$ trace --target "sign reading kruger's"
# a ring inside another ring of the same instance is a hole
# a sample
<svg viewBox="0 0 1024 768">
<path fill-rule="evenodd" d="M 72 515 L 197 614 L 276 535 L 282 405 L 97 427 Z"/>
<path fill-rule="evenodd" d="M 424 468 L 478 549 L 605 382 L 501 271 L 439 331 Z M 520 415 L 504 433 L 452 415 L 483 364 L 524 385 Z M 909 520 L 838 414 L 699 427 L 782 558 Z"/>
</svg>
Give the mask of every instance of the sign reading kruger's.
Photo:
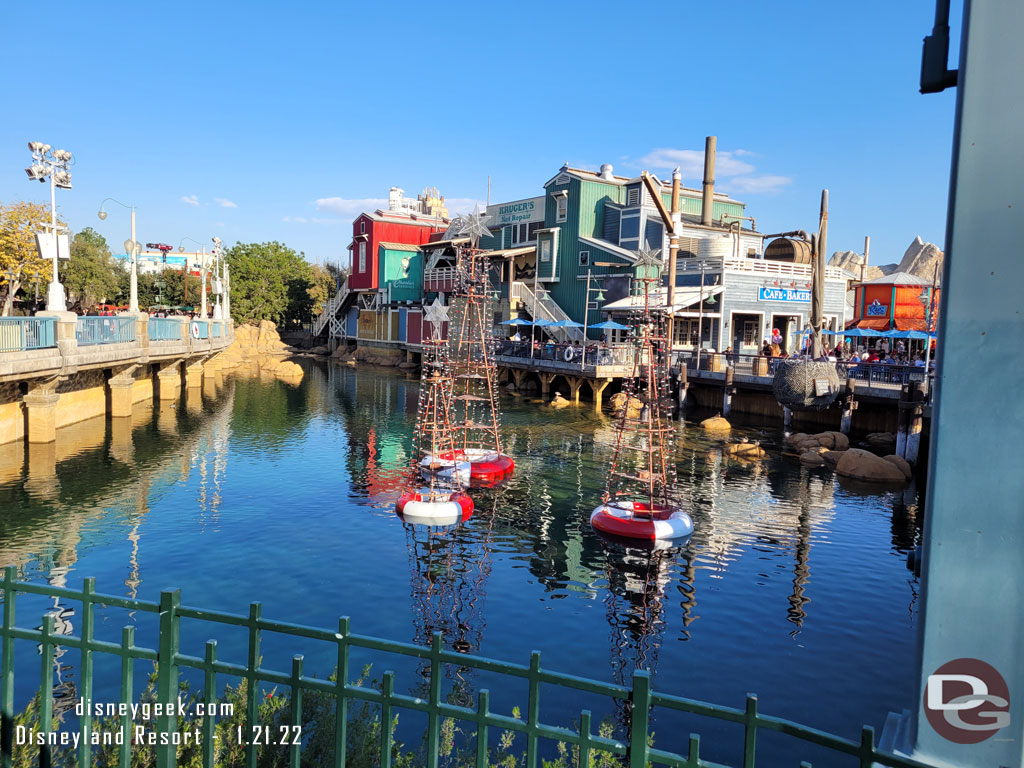
<svg viewBox="0 0 1024 768">
<path fill-rule="evenodd" d="M 759 301 L 773 301 L 809 303 L 811 299 L 811 291 L 807 289 L 779 288 L 769 287 L 759 287 L 758 298 Z"/>
<path fill-rule="evenodd" d="M 490 218 L 489 226 L 505 226 L 515 224 L 538 222 L 544 222 L 544 197 L 533 198 L 488 206 L 487 214 Z"/>
</svg>

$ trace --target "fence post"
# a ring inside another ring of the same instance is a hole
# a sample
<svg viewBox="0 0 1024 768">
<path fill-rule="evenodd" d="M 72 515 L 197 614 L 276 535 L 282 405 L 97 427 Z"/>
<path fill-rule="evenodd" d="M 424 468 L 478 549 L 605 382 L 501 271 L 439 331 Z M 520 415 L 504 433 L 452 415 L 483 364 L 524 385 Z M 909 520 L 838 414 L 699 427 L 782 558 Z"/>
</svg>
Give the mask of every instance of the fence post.
<svg viewBox="0 0 1024 768">
<path fill-rule="evenodd" d="M 630 768 L 646 768 L 648 754 L 647 737 L 648 739 L 651 698 L 650 675 L 648 671 L 638 670 L 633 673 L 631 693 L 630 691 L 631 717 L 629 735 L 628 764 Z"/>
<path fill-rule="evenodd" d="M 2 671 L 0 671 L 0 688 L 3 692 L 0 696 L 0 751 L 3 768 L 11 768 L 13 755 L 14 717 L 14 640 L 12 633 L 15 623 L 15 588 L 16 572 L 14 566 L 9 566 L 4 569 L 3 584 L 4 606 L 2 652 Z"/>
<path fill-rule="evenodd" d="M 179 650 L 179 618 L 177 613 L 181 600 L 180 590 L 161 592 L 159 615 L 159 632 L 157 686 L 157 701 L 166 705 L 176 701 L 178 693 L 178 669 L 176 663 L 176 657 Z M 177 747 L 172 744 L 156 745 L 156 768 L 175 768 Z M 164 713 L 157 718 L 156 729 L 158 734 L 171 734 L 175 732 L 178 718 L 174 714 Z"/>
</svg>

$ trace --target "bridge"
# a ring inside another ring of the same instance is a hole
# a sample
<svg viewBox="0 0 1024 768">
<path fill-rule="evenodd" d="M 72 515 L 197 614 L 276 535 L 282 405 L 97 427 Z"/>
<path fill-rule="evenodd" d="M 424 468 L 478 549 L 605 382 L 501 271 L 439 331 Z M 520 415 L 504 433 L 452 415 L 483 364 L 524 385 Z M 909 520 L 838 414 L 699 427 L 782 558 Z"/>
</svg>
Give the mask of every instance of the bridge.
<svg viewBox="0 0 1024 768">
<path fill-rule="evenodd" d="M 195 319 L 183 317 L 153 318 L 142 312 L 109 317 L 80 317 L 68 312 L 44 312 L 31 317 L 0 318 L 0 444 L 24 439 L 29 443 L 55 442 L 59 428 L 100 415 L 130 416 L 133 404 L 157 397 L 161 401 L 175 401 L 183 390 L 202 387 L 205 377 L 215 376 L 220 368 L 216 356 L 230 345 L 235 335 L 232 321 Z"/>
</svg>

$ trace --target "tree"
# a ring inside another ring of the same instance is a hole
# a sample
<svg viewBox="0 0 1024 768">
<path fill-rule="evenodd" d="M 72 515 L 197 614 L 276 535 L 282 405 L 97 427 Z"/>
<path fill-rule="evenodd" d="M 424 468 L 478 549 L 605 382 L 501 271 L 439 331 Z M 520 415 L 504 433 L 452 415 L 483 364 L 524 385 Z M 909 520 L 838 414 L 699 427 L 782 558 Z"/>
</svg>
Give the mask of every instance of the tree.
<svg viewBox="0 0 1024 768">
<path fill-rule="evenodd" d="M 278 242 L 237 244 L 225 252 L 230 271 L 231 306 L 232 316 L 237 323 L 257 323 L 263 320 L 270 320 L 279 324 L 289 321 L 303 321 L 308 319 L 314 303 L 310 290 L 313 284 L 313 269 L 302 254 Z"/>
<path fill-rule="evenodd" d="M 34 233 L 42 230 L 42 224 L 50 221 L 50 211 L 46 206 L 36 203 L 17 201 L 8 205 L 0 205 L 0 285 L 7 286 L 6 297 L 2 314 L 7 317 L 12 313 L 14 297 L 24 283 L 36 283 L 44 288 L 48 284 L 51 273 L 51 262 L 39 256 Z M 58 224 L 63 223 L 58 216 Z"/>
<path fill-rule="evenodd" d="M 311 268 L 311 283 L 307 290 L 311 304 L 311 314 L 316 315 L 321 314 L 326 304 L 335 294 L 337 285 L 337 274 L 330 269 L 330 265 L 322 266 L 316 265 Z"/>
<path fill-rule="evenodd" d="M 89 226 L 75 234 L 70 246 L 71 258 L 64 270 L 63 281 L 67 290 L 69 302 L 80 304 L 84 309 L 96 303 L 105 303 L 123 300 L 127 293 L 127 270 L 113 258 L 105 238 Z"/>
</svg>

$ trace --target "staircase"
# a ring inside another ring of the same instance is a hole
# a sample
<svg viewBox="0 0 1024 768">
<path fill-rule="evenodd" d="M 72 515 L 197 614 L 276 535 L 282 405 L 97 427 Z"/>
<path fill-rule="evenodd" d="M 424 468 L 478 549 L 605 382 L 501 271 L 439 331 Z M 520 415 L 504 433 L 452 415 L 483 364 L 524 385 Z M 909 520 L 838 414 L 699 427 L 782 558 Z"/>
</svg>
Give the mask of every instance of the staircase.
<svg viewBox="0 0 1024 768">
<path fill-rule="evenodd" d="M 326 328 L 332 337 L 339 336 L 344 338 L 347 330 L 345 319 L 336 317 L 351 292 L 346 281 L 328 302 L 323 311 L 313 322 L 312 333 L 314 338 L 320 336 Z"/>
<path fill-rule="evenodd" d="M 511 303 L 519 302 L 536 319 L 544 319 L 552 322 L 567 321 L 572 320 L 550 296 L 549 292 L 545 289 L 539 288 L 535 297 L 534 290 L 524 282 L 512 282 Z M 584 341 L 584 329 L 571 327 L 545 328 L 545 331 L 561 342 Z"/>
</svg>

